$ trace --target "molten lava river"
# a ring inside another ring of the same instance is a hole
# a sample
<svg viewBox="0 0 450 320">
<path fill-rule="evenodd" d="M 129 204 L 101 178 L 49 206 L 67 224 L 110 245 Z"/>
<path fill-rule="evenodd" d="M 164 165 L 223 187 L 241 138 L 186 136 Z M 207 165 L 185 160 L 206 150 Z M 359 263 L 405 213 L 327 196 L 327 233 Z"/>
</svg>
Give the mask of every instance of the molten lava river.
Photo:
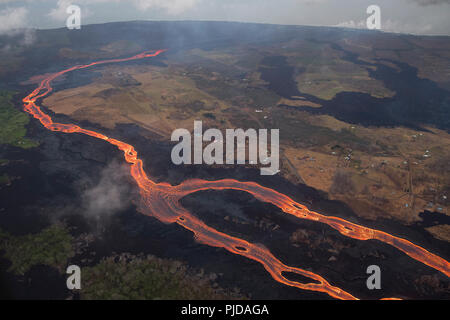
<svg viewBox="0 0 450 320">
<path fill-rule="evenodd" d="M 260 262 L 275 280 L 285 285 L 313 291 L 322 292 L 338 299 L 358 299 L 349 293 L 332 285 L 319 275 L 303 269 L 285 265 L 266 248 L 260 245 L 250 243 L 242 239 L 234 237 L 211 228 L 181 206 L 179 200 L 188 195 L 203 190 L 221 190 L 230 189 L 243 191 L 252 195 L 258 200 L 270 203 L 278 207 L 285 213 L 301 219 L 306 219 L 323 223 L 335 229 L 343 235 L 354 239 L 363 240 L 375 239 L 390 245 L 405 253 L 412 258 L 437 270 L 450 277 L 450 265 L 446 260 L 406 240 L 381 231 L 358 225 L 337 217 L 323 215 L 309 210 L 289 197 L 274 190 L 265 187 L 253 182 L 243 182 L 231 179 L 211 181 L 192 179 L 175 186 L 165 183 L 155 183 L 146 174 L 143 169 L 143 163 L 133 146 L 93 131 L 84 129 L 74 124 L 66 124 L 54 123 L 49 115 L 44 113 L 36 103 L 37 100 L 50 94 L 52 90 L 51 83 L 54 79 L 69 72 L 103 64 L 116 63 L 158 56 L 166 50 L 144 52 L 129 58 L 105 60 L 72 67 L 49 76 L 41 82 L 39 86 L 33 92 L 23 99 L 24 110 L 40 121 L 49 130 L 67 133 L 78 133 L 101 139 L 123 151 L 126 162 L 130 164 L 130 171 L 140 190 L 141 201 L 140 212 L 155 217 L 165 223 L 176 223 L 193 232 L 194 236 L 197 241 L 206 245 L 223 248 L 230 252 Z M 300 283 L 289 280 L 283 276 L 284 272 L 294 273 L 312 279 L 311 283 Z"/>
</svg>

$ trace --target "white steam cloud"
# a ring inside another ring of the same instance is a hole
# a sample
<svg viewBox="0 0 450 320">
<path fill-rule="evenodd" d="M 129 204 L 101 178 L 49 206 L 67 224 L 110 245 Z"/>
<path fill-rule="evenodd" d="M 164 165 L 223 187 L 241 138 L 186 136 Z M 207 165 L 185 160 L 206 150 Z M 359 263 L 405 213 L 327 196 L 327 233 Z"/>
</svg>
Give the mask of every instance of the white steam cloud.
<svg viewBox="0 0 450 320">
<path fill-rule="evenodd" d="M 24 7 L 18 7 L 14 8 L 7 8 L 0 11 L 0 36 L 18 37 L 20 40 L 18 44 L 28 46 L 26 45 L 31 45 L 34 41 L 34 30 L 29 28 L 28 27 L 28 9 Z M 4 50 L 9 50 L 9 45 L 0 49 Z"/>
<path fill-rule="evenodd" d="M 85 215 L 89 217 L 111 216 L 113 214 L 125 208 L 130 205 L 129 191 L 125 182 L 126 176 L 129 173 L 126 167 L 115 162 L 112 162 L 102 171 L 99 183 L 84 190 L 81 197 L 83 203 L 82 207 Z"/>
</svg>

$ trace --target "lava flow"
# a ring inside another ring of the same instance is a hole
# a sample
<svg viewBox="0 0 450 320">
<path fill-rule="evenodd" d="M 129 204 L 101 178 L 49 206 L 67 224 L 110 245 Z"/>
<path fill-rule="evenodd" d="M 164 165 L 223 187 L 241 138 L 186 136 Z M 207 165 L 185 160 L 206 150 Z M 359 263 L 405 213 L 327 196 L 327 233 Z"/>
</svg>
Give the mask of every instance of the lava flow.
<svg viewBox="0 0 450 320">
<path fill-rule="evenodd" d="M 138 157 L 134 147 L 126 143 L 116 140 L 94 131 L 84 129 L 74 124 L 64 124 L 56 123 L 35 104 L 37 100 L 49 94 L 52 90 L 51 81 L 68 72 L 106 63 L 115 63 L 157 56 L 166 50 L 148 51 L 129 58 L 105 60 L 84 65 L 78 65 L 51 75 L 44 79 L 32 93 L 23 99 L 24 110 L 40 121 L 49 130 L 67 133 L 79 133 L 104 140 L 123 151 L 125 159 L 130 165 L 131 174 L 139 186 L 141 198 L 140 211 L 147 215 L 153 216 L 165 223 L 176 223 L 193 232 L 196 240 L 209 246 L 220 247 L 232 253 L 260 262 L 275 280 L 286 285 L 302 289 L 326 293 L 332 297 L 339 299 L 358 299 L 352 295 L 330 284 L 322 277 L 309 271 L 285 265 L 279 260 L 264 246 L 250 243 L 242 239 L 236 238 L 211 228 L 181 206 L 179 201 L 185 196 L 199 191 L 212 189 L 219 190 L 231 189 L 245 191 L 261 201 L 270 203 L 278 207 L 287 214 L 300 218 L 324 223 L 337 230 L 343 235 L 354 239 L 363 240 L 375 239 L 391 245 L 407 254 L 412 258 L 425 264 L 437 270 L 450 277 L 450 265 L 447 261 L 404 239 L 393 236 L 387 233 L 358 225 L 337 217 L 327 216 L 308 210 L 305 206 L 298 203 L 287 196 L 276 191 L 262 186 L 254 182 L 243 182 L 231 179 L 212 181 L 194 179 L 186 181 L 176 186 L 165 183 L 156 183 L 147 176 L 143 169 L 143 162 Z M 311 283 L 301 283 L 287 279 L 282 273 L 294 273 L 312 279 Z"/>
</svg>

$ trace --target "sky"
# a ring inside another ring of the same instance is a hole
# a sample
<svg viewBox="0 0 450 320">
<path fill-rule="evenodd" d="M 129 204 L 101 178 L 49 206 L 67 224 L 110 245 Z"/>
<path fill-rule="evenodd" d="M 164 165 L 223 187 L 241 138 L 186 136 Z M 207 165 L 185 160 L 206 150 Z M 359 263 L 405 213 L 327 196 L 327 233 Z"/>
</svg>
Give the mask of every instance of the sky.
<svg viewBox="0 0 450 320">
<path fill-rule="evenodd" d="M 67 7 L 72 4 L 77 5 L 81 8 L 81 26 L 88 24 L 117 21 L 140 20 L 211 20 L 321 26 L 336 26 L 356 28 L 366 28 L 366 20 L 369 16 L 366 12 L 369 5 L 378 5 L 381 10 L 381 30 L 389 32 L 407 33 L 427 35 L 450 35 L 450 0 L 263 0 L 72 0 L 0 0 L 0 34 L 14 34 L 25 28 L 56 28 L 65 27 L 68 16 L 66 12 Z"/>
</svg>

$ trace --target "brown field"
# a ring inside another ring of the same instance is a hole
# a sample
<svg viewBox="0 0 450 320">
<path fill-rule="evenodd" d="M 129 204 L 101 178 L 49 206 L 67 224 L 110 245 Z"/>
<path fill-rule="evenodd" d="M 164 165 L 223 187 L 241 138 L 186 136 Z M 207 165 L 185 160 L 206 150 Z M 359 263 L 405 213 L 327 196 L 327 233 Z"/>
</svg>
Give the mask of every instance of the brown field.
<svg viewBox="0 0 450 320">
<path fill-rule="evenodd" d="M 282 109 L 279 104 L 321 106 L 305 101 L 294 101 L 276 96 L 265 89 L 265 83 L 260 78 L 255 57 L 250 57 L 246 51 L 228 52 L 192 50 L 180 60 L 172 59 L 167 68 L 152 66 L 108 66 L 101 69 L 102 77 L 92 84 L 56 92 L 44 100 L 44 105 L 57 113 L 67 114 L 78 120 L 88 120 L 112 129 L 117 123 L 135 123 L 156 134 L 165 141 L 169 141 L 171 132 L 178 127 L 192 130 L 194 120 L 204 120 L 204 127 L 229 128 L 279 128 L 281 135 L 281 171 L 286 178 L 296 183 L 300 182 L 327 193 L 329 198 L 344 201 L 359 215 L 371 219 L 382 217 L 393 218 L 409 223 L 420 220 L 418 214 L 426 210 L 449 214 L 449 197 L 450 175 L 448 159 L 450 159 L 450 134 L 433 128 L 428 128 L 429 132 L 420 132 L 400 127 L 394 128 L 380 128 L 352 125 L 329 116 Z M 304 63 L 317 56 L 318 52 L 324 52 L 328 55 L 336 55 L 336 59 L 327 61 L 319 56 L 304 73 L 296 77 L 302 91 L 316 94 L 319 90 L 322 98 L 329 99 L 342 90 L 367 92 L 377 96 L 388 96 L 393 95 L 376 81 L 369 79 L 366 71 L 349 66 L 339 59 L 339 54 L 319 45 L 310 47 L 309 52 L 300 57 L 288 44 L 285 49 L 289 60 L 293 63 Z M 434 227 L 428 230 L 438 238 L 448 238 L 448 229 Z M 222 71 L 212 70 L 208 66 L 217 64 Z M 304 83 L 311 80 L 311 86 Z"/>
<path fill-rule="evenodd" d="M 449 214 L 449 208 L 448 203 L 444 197 L 448 197 L 448 187 L 450 180 L 450 171 L 442 171 L 442 163 L 448 165 L 450 140 L 450 135 L 441 131 L 429 128 L 430 132 L 417 132 L 413 130 L 402 128 L 367 128 L 344 123 L 328 116 L 311 116 L 309 120 L 316 125 L 321 125 L 337 130 L 349 127 L 356 135 L 365 139 L 375 145 L 380 141 L 389 146 L 389 153 L 377 155 L 355 149 L 341 148 L 333 150 L 331 145 L 306 149 L 286 148 L 284 153 L 289 159 L 306 184 L 329 193 L 330 198 L 344 201 L 360 215 L 374 219 L 382 215 L 396 218 L 406 222 L 413 222 L 419 219 L 418 214 L 425 210 L 434 211 Z"/>
<path fill-rule="evenodd" d="M 44 100 L 44 105 L 55 112 L 69 115 L 78 120 L 88 120 L 108 128 L 112 128 L 119 123 L 132 123 L 136 122 L 146 128 L 159 134 L 165 138 L 170 137 L 170 133 L 175 129 L 181 127 L 192 128 L 194 119 L 201 119 L 206 118 L 201 114 L 212 110 L 216 111 L 227 107 L 224 103 L 196 88 L 192 80 L 160 67 L 149 66 L 145 67 L 114 67 L 102 69 L 103 76 L 97 83 L 57 92 Z M 141 85 L 138 86 L 120 86 L 114 77 L 124 77 L 125 74 Z"/>
</svg>

